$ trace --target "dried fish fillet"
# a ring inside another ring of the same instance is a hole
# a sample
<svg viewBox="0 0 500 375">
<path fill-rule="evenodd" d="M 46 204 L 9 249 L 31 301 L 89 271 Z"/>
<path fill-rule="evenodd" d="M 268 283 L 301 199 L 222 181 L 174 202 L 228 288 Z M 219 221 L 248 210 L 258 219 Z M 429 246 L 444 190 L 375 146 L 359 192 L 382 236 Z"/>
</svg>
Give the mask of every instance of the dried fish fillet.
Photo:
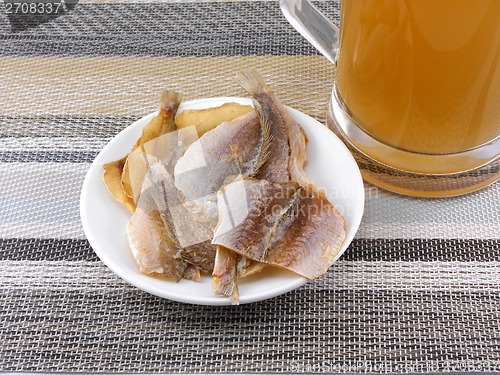
<svg viewBox="0 0 500 375">
<path fill-rule="evenodd" d="M 218 195 L 218 206 L 220 214 L 220 221 L 215 231 L 212 243 L 232 250 L 250 259 L 288 269 L 310 279 L 315 278 L 326 272 L 338 252 L 345 237 L 344 222 L 342 217 L 322 193 L 309 191 L 293 182 L 282 184 L 271 183 L 265 180 L 241 179 L 222 188 Z"/>
<path fill-rule="evenodd" d="M 193 216 L 198 222 L 203 223 L 213 230 L 218 221 L 217 202 L 216 192 L 229 180 L 243 174 L 247 174 L 251 172 L 258 156 L 261 139 L 259 118 L 254 110 L 229 122 L 224 122 L 214 129 L 206 133 L 189 147 L 183 156 L 178 161 L 175 167 L 175 185 L 182 195 L 184 205 L 189 209 Z"/>
<path fill-rule="evenodd" d="M 291 118 L 288 112 L 269 88 L 257 72 L 253 70 L 245 70 L 240 75 L 237 80 L 254 98 L 260 126 L 246 126 L 247 133 L 238 138 L 222 125 L 200 139 L 201 154 L 197 157 L 188 151 L 185 156 L 179 160 L 179 165 L 188 165 L 192 171 L 194 165 L 204 165 L 204 169 L 200 169 L 188 176 L 178 176 L 176 166 L 176 185 L 185 197 L 184 204 L 198 221 L 205 223 L 213 230 L 220 215 L 216 207 L 216 192 L 225 184 L 229 183 L 235 177 L 227 178 L 238 174 L 267 180 L 278 183 L 286 183 L 295 179 L 306 185 L 310 181 L 302 169 L 306 158 L 306 140 L 304 132 Z M 235 276 L 239 273 L 226 267 L 236 267 L 236 263 L 224 258 L 230 256 L 229 251 L 217 252 L 215 267 L 222 274 Z M 237 282 L 229 277 L 222 278 L 214 277 L 215 291 L 228 291 Z M 247 270 L 258 271 L 263 265 L 242 268 L 241 275 Z M 221 154 L 230 155 L 230 158 L 219 158 Z M 202 158 L 209 161 L 205 163 L 197 161 Z M 193 194 L 194 186 L 198 189 L 197 194 Z M 240 264 L 247 262 L 243 257 Z M 243 126 L 242 121 L 238 125 Z M 231 161 L 229 166 L 227 160 Z"/>
<path fill-rule="evenodd" d="M 177 250 L 176 257 L 185 261 L 208 273 L 212 272 L 215 258 L 215 248 L 210 242 L 213 233 L 193 220 L 186 208 L 180 203 L 178 192 L 174 184 L 173 178 L 167 171 L 168 166 L 163 160 L 159 160 L 153 155 L 143 152 L 142 156 L 145 167 L 137 169 L 147 169 L 147 174 L 144 179 L 143 188 L 138 201 L 138 207 L 145 207 L 158 210 L 160 214 L 160 218 L 164 224 L 165 232 L 171 243 L 175 244 Z M 152 142 L 168 143 L 163 138 L 177 137 L 172 132 L 156 139 Z M 161 149 L 156 146 L 152 149 Z"/>
<path fill-rule="evenodd" d="M 141 137 L 136 142 L 132 148 L 131 153 L 148 142 L 160 136 L 171 132 L 177 129 L 174 121 L 174 117 L 181 102 L 181 97 L 178 93 L 170 91 L 164 91 L 162 94 L 160 99 L 159 114 L 156 116 L 143 128 Z M 128 157 L 124 166 L 121 182 L 123 193 L 133 199 L 133 193 L 129 174 Z"/>
<path fill-rule="evenodd" d="M 287 110 L 273 93 L 259 74 L 255 70 L 249 69 L 241 72 L 237 78 L 241 86 L 251 94 L 255 100 L 254 105 L 259 115 L 262 141 L 260 147 L 258 156 L 251 173 L 246 175 L 278 183 L 287 183 L 292 180 L 305 185 L 311 183 L 303 169 L 306 158 L 306 144 L 307 140 L 302 129 L 290 116 Z M 226 266 L 232 264 L 224 260 L 222 253 L 221 256 L 216 257 L 216 268 L 218 260 Z M 232 271 L 226 270 L 227 274 L 235 275 Z M 263 266 L 258 262 L 260 270 Z"/>
<path fill-rule="evenodd" d="M 183 204 L 191 213 L 194 219 L 212 231 L 218 223 L 217 192 L 222 186 L 241 175 L 250 175 L 257 174 L 260 167 L 268 156 L 268 151 L 270 142 L 269 131 L 264 122 L 259 121 L 259 117 L 254 110 L 234 120 L 223 123 L 211 131 L 206 133 L 196 142 L 191 145 L 182 158 L 180 158 L 175 168 L 175 184 L 183 196 Z M 231 297 L 235 304 L 237 300 L 236 275 L 237 277 L 236 263 L 230 254 L 218 249 L 215 260 L 214 279 L 214 289 L 217 294 Z M 241 268 L 239 275 L 243 277 L 247 269 L 254 273 L 262 269 L 263 265 L 254 264 Z M 247 263 L 243 258 L 241 264 Z"/>
<path fill-rule="evenodd" d="M 248 105 L 244 105 L 233 102 L 229 102 L 220 106 L 203 109 L 184 110 L 176 115 L 175 120 L 178 130 L 186 127 L 195 126 L 200 137 L 205 133 L 213 129 L 224 122 L 230 121 L 246 113 L 253 111 L 252 107 Z"/>
<path fill-rule="evenodd" d="M 190 145 L 198 139 L 196 127 L 187 127 L 179 130 L 175 130 L 175 124 L 172 120 L 178 105 L 179 95 L 172 93 L 167 93 L 162 96 L 163 106 L 156 121 L 147 125 L 140 140 L 136 142 L 135 148 L 127 158 L 127 164 L 129 168 L 128 183 L 134 200 L 144 216 L 144 212 L 155 212 L 154 217 L 155 221 L 151 228 L 156 228 L 155 234 L 160 233 L 162 237 L 162 252 L 156 251 L 156 257 L 150 257 L 151 252 L 138 251 L 140 243 L 136 236 L 128 238 L 136 241 L 130 245 L 134 247 L 133 254 L 138 264 L 148 264 L 150 268 L 154 268 L 154 259 L 161 265 L 162 258 L 157 255 L 168 253 L 168 260 L 172 263 L 170 271 L 177 269 L 178 273 L 166 272 L 162 274 L 173 274 L 170 278 L 175 280 L 181 277 L 193 280 L 199 280 L 201 273 L 211 273 L 214 267 L 215 253 L 215 246 L 211 244 L 212 231 L 208 231 L 192 219 L 191 215 L 182 205 L 172 177 L 176 163 Z M 135 233 L 149 233 L 146 229 L 139 227 L 146 224 L 144 220 L 140 221 L 134 220 L 132 227 Z M 139 239 L 151 248 L 146 236 Z M 158 217 L 163 225 L 159 229 Z M 159 242 L 158 236 L 151 237 Z M 185 268 L 182 274 L 178 274 L 183 267 Z"/>
<path fill-rule="evenodd" d="M 136 205 L 133 199 L 123 193 L 121 182 L 121 178 L 126 158 L 125 156 L 124 158 L 108 163 L 103 166 L 104 170 L 103 177 L 104 182 L 106 187 L 116 200 L 125 205 L 128 210 L 132 213 L 135 213 Z"/>
<path fill-rule="evenodd" d="M 204 270 L 197 266 L 179 257 L 178 252 L 182 250 L 172 240 L 168 234 L 158 211 L 150 211 L 138 208 L 132 216 L 126 228 L 126 231 L 131 251 L 141 273 L 170 280 L 176 282 L 183 278 L 195 281 L 199 281 L 202 273 L 210 273 L 211 271 Z M 213 246 L 211 245 L 211 251 L 214 252 Z M 204 254 L 207 249 L 203 249 Z"/>
<path fill-rule="evenodd" d="M 304 171 L 307 139 L 304 132 L 255 70 L 244 70 L 237 80 L 254 98 L 254 109 L 235 119 L 222 123 L 198 139 L 195 126 L 177 129 L 174 118 L 180 99 L 176 93 L 163 93 L 159 114 L 146 127 L 128 157 L 107 165 L 108 180 L 123 168 L 121 179 L 121 195 L 114 195 L 125 204 L 130 200 L 137 208 L 127 227 L 127 234 L 132 252 L 141 272 L 175 281 L 182 279 L 199 280 L 202 274 L 211 274 L 215 294 L 230 297 L 233 304 L 239 303 L 237 278 L 259 271 L 267 264 L 287 269 L 312 280 L 327 271 L 345 239 L 344 220 L 325 195 L 316 188 Z"/>
<path fill-rule="evenodd" d="M 212 245 L 211 240 L 203 242 L 186 247 L 179 250 L 176 256 L 177 258 L 181 259 L 191 265 L 195 266 L 201 273 L 209 275 L 213 272 L 214 268 L 214 264 L 216 255 L 216 247 Z"/>
<path fill-rule="evenodd" d="M 262 166 L 260 167 L 258 175 L 253 176 L 265 180 L 278 183 L 285 183 L 292 180 L 298 183 L 302 186 L 313 183 L 304 171 L 303 167 L 307 157 L 306 148 L 307 139 L 303 130 L 291 117 L 288 111 L 255 69 L 245 69 L 238 75 L 237 79 L 241 86 L 254 98 L 258 112 L 261 113 L 261 121 L 267 123 L 270 130 L 270 135 L 272 139 L 272 144 L 269 148 L 269 154 Z"/>
<path fill-rule="evenodd" d="M 158 211 L 153 211 L 145 210 L 139 207 L 132 216 L 126 228 L 126 231 L 131 251 L 141 273 L 163 277 L 175 281 L 179 281 L 182 277 L 188 264 L 175 258 L 179 248 L 172 242 L 166 232 Z"/>
</svg>

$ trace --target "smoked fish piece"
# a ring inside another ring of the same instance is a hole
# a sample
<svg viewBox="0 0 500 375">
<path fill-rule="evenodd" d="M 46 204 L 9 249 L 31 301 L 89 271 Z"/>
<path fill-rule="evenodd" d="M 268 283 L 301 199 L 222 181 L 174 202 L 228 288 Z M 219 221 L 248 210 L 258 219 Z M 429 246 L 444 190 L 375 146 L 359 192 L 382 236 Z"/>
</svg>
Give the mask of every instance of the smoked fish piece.
<svg viewBox="0 0 500 375">
<path fill-rule="evenodd" d="M 292 182 L 285 184 L 277 184 L 263 180 L 241 179 L 223 187 L 218 195 L 218 206 L 220 214 L 220 221 L 215 231 L 212 243 L 231 250 L 250 259 L 290 270 L 309 279 L 313 279 L 325 273 L 338 253 L 345 237 L 344 222 L 342 217 L 324 195 L 318 191 L 311 191 Z"/>
</svg>

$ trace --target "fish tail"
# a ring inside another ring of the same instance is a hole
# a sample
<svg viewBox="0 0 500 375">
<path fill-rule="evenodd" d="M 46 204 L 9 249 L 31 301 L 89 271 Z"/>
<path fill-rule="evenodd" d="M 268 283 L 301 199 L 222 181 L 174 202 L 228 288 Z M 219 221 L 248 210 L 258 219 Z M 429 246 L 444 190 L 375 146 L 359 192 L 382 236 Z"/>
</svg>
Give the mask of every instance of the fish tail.
<svg viewBox="0 0 500 375">
<path fill-rule="evenodd" d="M 219 245 L 217 248 L 214 270 L 212 276 L 214 293 L 219 296 L 230 297 L 231 303 L 235 305 L 239 304 L 239 294 L 237 284 L 237 261 L 238 255 Z"/>
<path fill-rule="evenodd" d="M 232 283 L 228 284 L 223 284 L 225 283 L 217 284 L 219 285 L 214 284 L 214 292 L 215 294 L 220 296 L 229 297 L 232 304 L 234 305 L 238 305 L 239 303 L 239 295 L 237 283 L 234 280 Z"/>
<path fill-rule="evenodd" d="M 233 286 L 232 291 L 230 298 L 232 305 L 239 305 L 239 294 L 238 287 L 236 281 L 235 281 Z"/>
<path fill-rule="evenodd" d="M 175 114 L 176 113 L 182 99 L 182 96 L 178 93 L 172 91 L 164 90 L 161 95 L 159 109 L 161 110 L 165 110 L 166 112 Z"/>
<path fill-rule="evenodd" d="M 242 70 L 238 75 L 236 79 L 242 88 L 246 90 L 249 94 L 253 96 L 263 89 L 267 88 L 267 84 L 259 73 L 255 69 L 251 68 L 247 68 Z"/>
</svg>

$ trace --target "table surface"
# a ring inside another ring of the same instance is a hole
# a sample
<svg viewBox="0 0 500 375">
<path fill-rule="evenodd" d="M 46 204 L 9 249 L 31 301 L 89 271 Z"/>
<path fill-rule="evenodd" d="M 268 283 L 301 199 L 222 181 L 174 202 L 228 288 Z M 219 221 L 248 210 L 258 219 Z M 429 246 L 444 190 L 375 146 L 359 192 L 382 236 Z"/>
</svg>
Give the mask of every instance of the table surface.
<svg viewBox="0 0 500 375">
<path fill-rule="evenodd" d="M 186 100 L 205 97 L 245 95 L 233 78 L 243 67 L 256 67 L 285 103 L 324 122 L 334 71 L 333 66 L 296 33 L 283 18 L 275 1 L 249 0 L 127 3 L 127 1 L 82 1 L 61 16 L 26 30 L 0 10 L 0 371 L 128 372 L 266 372 L 283 371 L 418 372 L 456 370 L 500 370 L 500 183 L 470 195 L 451 199 L 427 200 L 397 196 L 366 184 L 366 207 L 360 230 L 346 253 L 325 276 L 285 295 L 258 303 L 233 307 L 204 307 L 183 304 L 155 297 L 126 284 L 101 263 L 85 239 L 79 217 L 79 195 L 83 180 L 93 158 L 111 138 L 135 120 L 153 111 L 162 88 L 180 91 Z M 336 2 L 319 2 L 317 6 L 338 22 L 340 5 Z"/>
</svg>

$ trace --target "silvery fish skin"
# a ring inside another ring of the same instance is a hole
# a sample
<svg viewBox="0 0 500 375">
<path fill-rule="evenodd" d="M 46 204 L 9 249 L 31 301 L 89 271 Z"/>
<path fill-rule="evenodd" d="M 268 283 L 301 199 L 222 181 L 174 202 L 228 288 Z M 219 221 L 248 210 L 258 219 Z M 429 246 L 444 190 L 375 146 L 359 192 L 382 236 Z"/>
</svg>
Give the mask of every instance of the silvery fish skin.
<svg viewBox="0 0 500 375">
<path fill-rule="evenodd" d="M 195 127 L 176 130 L 173 119 L 179 104 L 180 96 L 172 92 L 164 92 L 157 122 L 150 122 L 147 126 L 155 125 L 155 127 L 143 132 L 143 136 L 159 133 L 154 138 L 142 143 L 138 141 L 135 148 L 127 158 L 130 173 L 127 179 L 139 211 L 130 221 L 127 230 L 131 250 L 141 272 L 157 275 L 177 281 L 181 278 L 199 280 L 201 273 L 212 273 L 215 257 L 215 247 L 210 242 L 213 232 L 205 229 L 192 219 L 191 215 L 181 203 L 172 177 L 176 163 L 190 145 L 198 139 Z"/>
<path fill-rule="evenodd" d="M 287 183 L 292 180 L 306 186 L 311 183 L 303 168 L 307 156 L 306 151 L 307 139 L 302 129 L 290 116 L 288 112 L 257 71 L 249 68 L 241 72 L 237 78 L 240 84 L 254 99 L 254 104 L 260 119 L 262 140 L 257 159 L 252 172 L 245 175 L 277 183 Z M 216 258 L 216 267 L 220 270 L 219 274 L 235 275 L 234 270 L 226 268 L 226 273 L 222 272 L 223 266 L 233 266 L 231 262 L 225 261 L 224 256 L 229 256 L 227 251 Z M 236 284 L 236 280 L 231 281 L 228 277 L 223 278 L 228 282 L 220 286 L 222 278 L 213 277 L 215 290 L 224 290 L 230 285 Z M 218 260 L 222 265 L 218 266 Z"/>
<path fill-rule="evenodd" d="M 193 219 L 187 209 L 180 203 L 178 192 L 174 184 L 173 177 L 168 173 L 167 168 L 163 162 L 148 154 L 143 154 L 144 161 L 148 172 L 144 182 L 145 189 L 141 194 L 138 202 L 140 207 L 151 207 L 159 211 L 161 220 L 163 221 L 166 234 L 170 243 L 174 244 L 177 250 L 176 259 L 180 259 L 194 266 L 204 273 L 210 274 L 213 270 L 215 257 L 215 246 L 211 244 L 212 231 L 209 231 Z"/>
<path fill-rule="evenodd" d="M 177 260 L 176 256 L 178 249 L 175 243 L 171 241 L 166 231 L 162 220 L 158 211 L 151 210 L 146 210 L 138 207 L 132 216 L 126 228 L 129 245 L 140 272 L 145 274 L 163 277 L 173 281 L 179 281 L 183 276 L 187 263 Z"/>
<path fill-rule="evenodd" d="M 141 273 L 163 278 L 176 282 L 183 278 L 195 281 L 199 281 L 201 276 L 201 272 L 210 273 L 190 263 L 179 257 L 180 248 L 172 240 L 165 227 L 159 211 L 138 208 L 132 216 L 126 228 L 126 231 L 131 251 Z M 213 245 L 210 245 L 213 253 Z M 202 250 L 205 254 L 206 249 Z"/>
<path fill-rule="evenodd" d="M 251 175 L 257 173 L 259 164 L 267 156 L 269 140 L 266 136 L 267 129 L 262 130 L 262 125 L 256 112 L 252 111 L 230 122 L 222 123 L 214 129 L 206 133 L 189 147 L 184 156 L 180 158 L 175 167 L 175 185 L 182 195 L 183 205 L 188 209 L 195 220 L 213 231 L 218 222 L 217 193 L 222 186 L 241 175 Z M 233 304 L 238 302 L 238 292 L 236 281 L 237 276 L 245 276 L 247 272 L 257 273 L 262 267 L 255 264 L 249 265 L 247 261 L 238 255 L 238 260 L 234 259 L 233 254 L 217 248 L 213 277 L 214 290 L 216 294 L 231 297 Z M 239 263 L 239 272 L 235 269 Z"/>
<path fill-rule="evenodd" d="M 189 147 L 185 153 L 178 161 L 175 167 L 174 175 L 176 188 L 180 191 L 184 205 L 188 208 L 193 216 L 198 222 L 203 223 L 213 230 L 218 220 L 216 192 L 229 180 L 243 174 L 247 174 L 251 172 L 258 156 L 258 148 L 261 140 L 259 119 L 256 112 L 252 111 L 232 121 L 223 123 L 206 133 Z"/>
<path fill-rule="evenodd" d="M 257 110 L 261 115 L 261 121 L 268 124 L 271 139 L 268 154 L 257 172 L 252 176 L 261 179 L 277 183 L 285 183 L 292 180 L 303 186 L 312 183 L 303 168 L 307 157 L 306 148 L 307 138 L 303 130 L 291 117 L 288 111 L 255 69 L 244 69 L 237 78 L 240 84 L 254 99 Z"/>
<path fill-rule="evenodd" d="M 218 206 L 220 214 L 220 220 L 214 234 L 213 243 L 231 250 L 250 259 L 290 270 L 309 279 L 315 278 L 326 272 L 338 253 L 345 237 L 344 222 L 340 214 L 322 193 L 298 186 L 297 183 L 276 184 L 263 180 L 241 179 L 223 187 L 218 195 Z"/>
</svg>

